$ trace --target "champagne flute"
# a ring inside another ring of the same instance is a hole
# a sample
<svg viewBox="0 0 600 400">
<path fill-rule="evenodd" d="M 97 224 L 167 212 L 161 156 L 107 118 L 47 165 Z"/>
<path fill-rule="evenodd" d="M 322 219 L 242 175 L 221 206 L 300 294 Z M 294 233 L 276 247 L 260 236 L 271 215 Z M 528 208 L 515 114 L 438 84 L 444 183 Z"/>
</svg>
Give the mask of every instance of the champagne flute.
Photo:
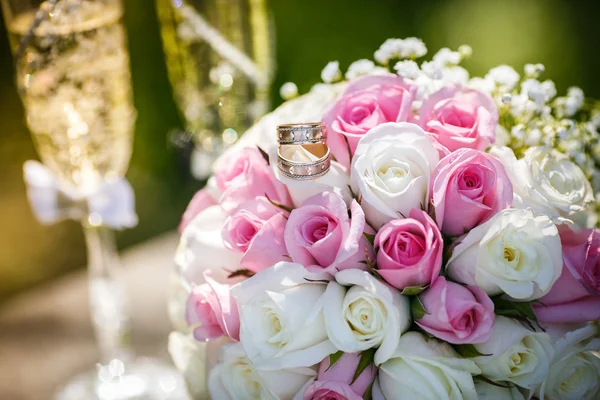
<svg viewBox="0 0 600 400">
<path fill-rule="evenodd" d="M 103 185 L 123 178 L 131 155 L 135 118 L 125 32 L 121 22 L 123 12 L 120 0 L 1 0 L 15 61 L 17 87 L 26 111 L 26 120 L 42 162 L 56 176 L 59 186 L 86 196 L 95 193 Z M 182 381 L 173 369 L 155 360 L 135 358 L 129 344 L 130 328 L 125 292 L 114 276 L 119 263 L 113 234 L 97 213 L 86 213 L 81 222 L 86 240 L 88 256 L 90 313 L 101 356 L 100 362 L 95 370 L 77 377 L 57 394 L 57 399 L 72 400 L 162 399 L 185 398 Z"/>
<path fill-rule="evenodd" d="M 229 146 L 236 142 L 247 129 L 269 110 L 269 91 L 274 72 L 273 44 L 274 36 L 266 0 L 156 0 L 158 14 L 167 66 L 175 100 L 186 125 L 186 139 L 193 138 L 196 150 L 192 159 L 192 173 L 199 179 L 206 179 L 210 175 L 213 162 Z"/>
</svg>

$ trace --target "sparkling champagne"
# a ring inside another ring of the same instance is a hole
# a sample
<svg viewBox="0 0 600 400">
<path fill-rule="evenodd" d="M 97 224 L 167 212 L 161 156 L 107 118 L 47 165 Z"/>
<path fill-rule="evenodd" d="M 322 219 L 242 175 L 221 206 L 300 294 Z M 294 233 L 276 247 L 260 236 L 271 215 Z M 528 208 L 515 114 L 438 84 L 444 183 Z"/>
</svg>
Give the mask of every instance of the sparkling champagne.
<svg viewBox="0 0 600 400">
<path fill-rule="evenodd" d="M 37 149 L 44 163 L 63 181 L 82 189 L 92 189 L 101 181 L 122 176 L 126 171 L 130 157 L 135 119 L 125 32 L 121 24 L 122 10 L 119 2 L 111 0 L 91 1 L 62 0 L 50 9 L 30 35 L 36 15 L 30 12 L 17 15 L 8 26 L 11 43 L 16 52 L 16 73 L 17 85 L 25 108 L 27 124 L 33 135 Z"/>
<path fill-rule="evenodd" d="M 235 142 L 243 132 L 268 110 L 269 89 L 273 73 L 272 33 L 265 0 L 156 0 L 169 76 L 180 112 L 187 124 L 186 128 L 193 133 L 197 146 L 201 153 L 205 172 L 209 174 L 212 161 L 224 147 Z M 200 178 L 204 174 L 195 172 Z"/>
</svg>

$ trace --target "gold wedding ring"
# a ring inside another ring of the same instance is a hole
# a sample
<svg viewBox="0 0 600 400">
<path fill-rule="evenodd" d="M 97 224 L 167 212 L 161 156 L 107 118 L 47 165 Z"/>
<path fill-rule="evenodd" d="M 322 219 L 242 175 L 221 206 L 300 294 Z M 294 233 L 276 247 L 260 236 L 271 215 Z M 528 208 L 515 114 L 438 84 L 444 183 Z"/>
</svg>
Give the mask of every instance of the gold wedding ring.
<svg viewBox="0 0 600 400">
<path fill-rule="evenodd" d="M 277 127 L 278 133 L 278 140 L 280 145 L 287 145 L 294 144 L 298 145 L 302 144 L 319 143 L 326 141 L 326 128 L 320 121 L 315 123 L 284 124 Z"/>
<path fill-rule="evenodd" d="M 326 143 L 326 128 L 321 122 L 316 123 L 286 124 L 277 126 L 279 144 L 277 165 L 281 173 L 288 178 L 296 180 L 306 180 L 315 179 L 324 175 L 330 170 L 331 160 L 330 150 Z"/>
</svg>

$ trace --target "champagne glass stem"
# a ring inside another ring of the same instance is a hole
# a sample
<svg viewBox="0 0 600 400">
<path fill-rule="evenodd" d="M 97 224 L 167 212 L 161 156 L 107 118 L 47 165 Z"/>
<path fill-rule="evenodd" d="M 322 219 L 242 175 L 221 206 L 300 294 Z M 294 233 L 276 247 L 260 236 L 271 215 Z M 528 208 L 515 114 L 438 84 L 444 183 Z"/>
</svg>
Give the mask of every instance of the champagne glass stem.
<svg viewBox="0 0 600 400">
<path fill-rule="evenodd" d="M 130 344 L 130 323 L 125 289 L 117 278 L 117 271 L 120 265 L 113 232 L 105 226 L 94 226 L 83 220 L 83 228 L 87 246 L 90 314 L 100 352 L 100 359 L 103 364 L 107 364 L 114 358 L 125 362 L 133 359 L 133 353 Z"/>
</svg>

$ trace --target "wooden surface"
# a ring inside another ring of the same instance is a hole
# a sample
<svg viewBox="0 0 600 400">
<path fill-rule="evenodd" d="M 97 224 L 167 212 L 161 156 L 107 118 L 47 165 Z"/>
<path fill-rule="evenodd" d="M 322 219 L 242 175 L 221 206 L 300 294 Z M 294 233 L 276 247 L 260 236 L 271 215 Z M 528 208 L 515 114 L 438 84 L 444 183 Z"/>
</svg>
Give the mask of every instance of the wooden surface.
<svg viewBox="0 0 600 400">
<path fill-rule="evenodd" d="M 17 296 L 2 305 L 0 309 L 0 400 L 41 400 L 50 399 L 55 390 L 75 374 L 94 366 L 98 356 L 88 312 L 88 292 L 85 269 L 74 273 Z M 130 298 L 130 305 L 132 310 L 133 342 L 138 355 L 156 356 L 167 359 L 166 343 L 170 325 L 167 317 L 166 302 L 167 279 L 172 267 L 172 259 L 178 238 L 176 233 L 169 233 L 128 249 L 122 255 L 123 268 L 121 274 Z"/>
</svg>

